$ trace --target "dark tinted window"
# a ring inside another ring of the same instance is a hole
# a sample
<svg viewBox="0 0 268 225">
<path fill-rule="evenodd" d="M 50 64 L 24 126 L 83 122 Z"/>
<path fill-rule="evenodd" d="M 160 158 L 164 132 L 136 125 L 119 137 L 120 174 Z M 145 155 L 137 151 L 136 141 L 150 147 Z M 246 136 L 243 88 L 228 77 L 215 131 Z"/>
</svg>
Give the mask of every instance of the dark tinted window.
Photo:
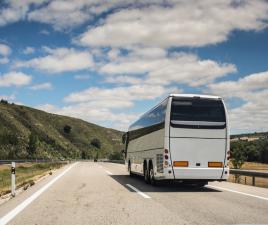
<svg viewBox="0 0 268 225">
<path fill-rule="evenodd" d="M 221 100 L 206 99 L 196 98 L 192 98 L 190 99 L 173 99 L 172 103 L 171 112 L 171 122 L 172 120 L 179 121 L 197 121 L 218 122 L 225 122 L 225 113 L 223 104 Z"/>
<path fill-rule="evenodd" d="M 131 125 L 129 130 L 134 130 L 150 126 L 161 123 L 165 121 L 166 110 L 167 106 L 167 100 L 164 101 L 164 102 L 157 107 L 151 111 L 145 114 L 137 121 L 133 124 Z"/>
</svg>

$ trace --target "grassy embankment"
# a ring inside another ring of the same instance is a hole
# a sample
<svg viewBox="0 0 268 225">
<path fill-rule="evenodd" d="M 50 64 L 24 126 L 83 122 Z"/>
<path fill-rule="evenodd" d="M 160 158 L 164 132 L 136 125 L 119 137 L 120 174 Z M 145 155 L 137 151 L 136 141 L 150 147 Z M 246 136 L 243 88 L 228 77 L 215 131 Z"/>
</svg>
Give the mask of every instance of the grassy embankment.
<svg viewBox="0 0 268 225">
<path fill-rule="evenodd" d="M 99 158 L 112 158 L 116 156 L 120 157 L 122 148 L 121 139 L 122 132 L 116 130 L 103 127 L 75 118 L 47 113 L 43 111 L 20 105 L 4 103 L 0 101 L 0 159 L 54 159 L 95 158 L 98 151 Z M 100 143 L 101 147 L 97 149 L 96 147 L 91 144 L 93 139 L 98 139 Z"/>
<path fill-rule="evenodd" d="M 268 164 L 258 163 L 250 162 L 246 162 L 242 167 L 242 169 L 249 170 L 255 170 L 264 172 L 268 172 Z M 266 178 L 259 178 L 257 177 L 255 178 L 256 186 L 261 187 L 263 187 L 268 188 L 268 179 Z M 243 184 L 252 185 L 252 177 L 244 176 L 240 176 L 240 181 L 239 183 Z M 234 175 L 230 175 L 228 181 L 231 182 L 235 182 L 235 180 Z M 232 165 L 230 165 L 230 168 L 232 168 Z"/>
<path fill-rule="evenodd" d="M 67 163 L 21 163 L 16 165 L 16 188 L 25 187 L 25 188 L 34 184 L 36 180 L 47 174 L 52 170 L 57 169 L 61 167 Z M 10 193 L 11 179 L 10 169 L 10 165 L 0 165 L 0 196 Z"/>
</svg>

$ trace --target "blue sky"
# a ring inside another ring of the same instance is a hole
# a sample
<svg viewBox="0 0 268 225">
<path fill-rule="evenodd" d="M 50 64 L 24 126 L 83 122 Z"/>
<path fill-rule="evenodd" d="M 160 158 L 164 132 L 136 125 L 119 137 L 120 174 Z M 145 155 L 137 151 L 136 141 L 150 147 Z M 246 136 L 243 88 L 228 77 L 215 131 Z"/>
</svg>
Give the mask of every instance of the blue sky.
<svg viewBox="0 0 268 225">
<path fill-rule="evenodd" d="M 72 116 L 105 126 L 123 130 L 141 114 L 156 104 L 170 92 L 212 94 L 223 96 L 227 103 L 232 133 L 255 131 L 268 131 L 268 101 L 264 101 L 268 96 L 268 2 L 260 0 L 256 1 L 239 0 L 210 0 L 197 2 L 192 0 L 168 1 L 155 0 L 147 1 L 124 1 L 120 0 L 91 2 L 83 0 L 75 1 L 28 0 L 22 1 L 0 1 L 0 97 L 16 103 L 38 108 L 50 112 Z"/>
</svg>

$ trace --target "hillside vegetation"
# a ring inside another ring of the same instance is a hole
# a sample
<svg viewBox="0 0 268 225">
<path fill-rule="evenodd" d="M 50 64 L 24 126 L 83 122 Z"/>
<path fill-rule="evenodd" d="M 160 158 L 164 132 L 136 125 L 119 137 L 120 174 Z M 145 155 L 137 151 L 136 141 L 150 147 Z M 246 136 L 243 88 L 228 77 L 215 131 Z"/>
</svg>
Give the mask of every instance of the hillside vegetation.
<svg viewBox="0 0 268 225">
<path fill-rule="evenodd" d="M 99 158 L 120 158 L 121 156 L 120 152 L 122 148 L 121 143 L 121 132 L 115 130 L 102 127 L 82 120 L 64 116 L 47 113 L 43 111 L 24 106 L 13 104 L 9 104 L 5 101 L 2 100 L 0 104 L 0 159 L 9 159 L 42 158 L 50 159 L 55 158 L 59 159 L 76 158 L 94 158 L 98 155 Z"/>
<path fill-rule="evenodd" d="M 251 133 L 236 135 L 231 135 L 231 144 L 230 146 L 232 158 L 232 162 L 234 166 L 238 168 L 242 166 L 245 161 L 251 162 L 268 163 L 268 132 L 262 132 L 258 133 L 254 132 L 256 133 Z"/>
</svg>

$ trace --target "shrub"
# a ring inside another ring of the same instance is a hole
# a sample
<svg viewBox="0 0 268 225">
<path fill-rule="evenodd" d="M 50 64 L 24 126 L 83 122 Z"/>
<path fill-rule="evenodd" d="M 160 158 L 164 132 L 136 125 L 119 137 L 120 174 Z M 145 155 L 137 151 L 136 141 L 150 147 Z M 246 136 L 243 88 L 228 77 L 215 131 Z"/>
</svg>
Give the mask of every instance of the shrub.
<svg viewBox="0 0 268 225">
<path fill-rule="evenodd" d="M 68 125 L 65 125 L 63 129 L 66 134 L 69 134 L 71 131 L 72 127 Z"/>
<path fill-rule="evenodd" d="M 90 144 L 98 149 L 102 148 L 101 147 L 101 143 L 99 139 L 97 138 L 93 138 L 95 139 L 92 139 Z"/>
</svg>

